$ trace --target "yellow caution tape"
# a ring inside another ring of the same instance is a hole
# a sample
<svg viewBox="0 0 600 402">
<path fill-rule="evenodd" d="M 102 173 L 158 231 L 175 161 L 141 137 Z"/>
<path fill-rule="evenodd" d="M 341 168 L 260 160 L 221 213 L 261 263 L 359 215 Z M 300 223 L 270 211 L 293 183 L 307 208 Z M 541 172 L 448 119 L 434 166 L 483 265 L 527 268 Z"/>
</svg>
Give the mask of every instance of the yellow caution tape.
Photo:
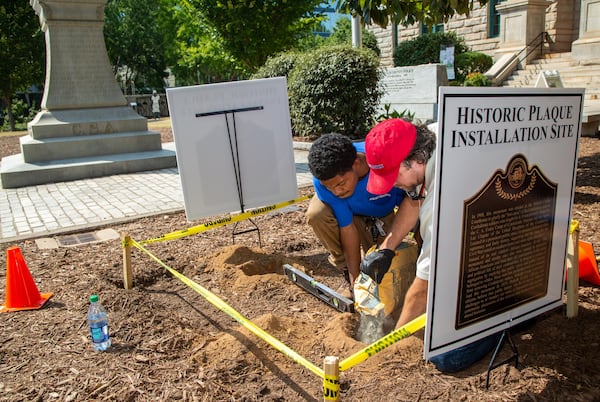
<svg viewBox="0 0 600 402">
<path fill-rule="evenodd" d="M 423 314 L 394 331 L 354 354 L 340 362 L 340 371 L 344 371 L 358 364 L 395 343 L 411 335 L 425 326 L 426 320 L 426 314 Z"/>
<path fill-rule="evenodd" d="M 204 297 L 209 302 L 238 322 L 253 333 L 276 349 L 284 354 L 295 362 L 322 378 L 324 377 L 324 371 L 320 368 L 307 360 L 296 352 L 243 316 L 232 307 L 208 290 L 167 265 L 147 250 L 139 243 L 132 239 L 131 244 L 147 254 L 160 265 L 169 271 L 172 275 Z"/>
<path fill-rule="evenodd" d="M 227 217 L 212 221 L 185 229 L 173 232 L 139 242 L 139 244 L 146 244 L 177 239 L 191 235 L 196 234 L 232 223 L 241 221 L 249 218 L 267 213 L 308 199 L 312 197 L 312 195 L 307 195 L 295 199 L 259 208 L 233 216 Z"/>
<path fill-rule="evenodd" d="M 569 229 L 569 233 L 571 234 L 575 232 L 575 231 L 579 231 L 579 221 L 575 220 L 571 220 L 570 226 Z"/>
<path fill-rule="evenodd" d="M 327 400 L 338 401 L 339 399 L 339 392 L 340 386 L 339 377 L 330 375 L 324 375 L 323 390 L 324 400 L 329 401 Z"/>
</svg>

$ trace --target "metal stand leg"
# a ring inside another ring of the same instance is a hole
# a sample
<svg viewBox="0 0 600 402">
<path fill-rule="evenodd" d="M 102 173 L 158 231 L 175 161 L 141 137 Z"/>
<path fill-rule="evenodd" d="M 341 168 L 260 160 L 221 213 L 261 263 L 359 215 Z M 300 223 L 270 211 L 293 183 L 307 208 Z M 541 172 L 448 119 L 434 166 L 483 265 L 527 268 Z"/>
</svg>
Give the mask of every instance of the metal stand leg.
<svg viewBox="0 0 600 402">
<path fill-rule="evenodd" d="M 518 351 L 515 345 L 510 336 L 510 332 L 508 330 L 504 330 L 502 333 L 488 366 L 486 382 L 486 389 L 489 389 L 490 372 L 494 369 L 513 360 L 515 363 L 515 367 L 518 367 Z M 501 348 L 505 341 L 508 341 L 509 344 L 513 353 L 511 356 L 499 362 L 495 363 L 496 358 Z"/>
<path fill-rule="evenodd" d="M 251 223 L 254 227 L 247 229 L 239 230 L 238 232 L 237 227 L 239 223 L 240 222 L 236 222 L 233 227 L 232 234 L 233 243 L 235 244 L 235 236 L 238 235 L 255 231 L 257 232 L 258 236 L 259 247 L 262 248 L 261 238 L 260 233 L 260 231 L 258 227 L 252 219 L 248 219 L 247 221 Z"/>
</svg>

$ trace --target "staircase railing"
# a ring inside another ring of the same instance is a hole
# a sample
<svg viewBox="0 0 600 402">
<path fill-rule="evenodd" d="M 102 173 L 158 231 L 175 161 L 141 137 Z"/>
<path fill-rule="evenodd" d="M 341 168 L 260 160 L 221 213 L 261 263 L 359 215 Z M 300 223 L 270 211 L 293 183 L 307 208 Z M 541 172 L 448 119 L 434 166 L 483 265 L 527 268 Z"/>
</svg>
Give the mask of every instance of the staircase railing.
<svg viewBox="0 0 600 402">
<path fill-rule="evenodd" d="M 543 31 L 515 55 L 519 60 L 527 62 L 529 55 L 530 55 L 539 48 L 540 53 L 539 57 L 543 57 L 544 47 L 544 43 L 550 44 L 551 40 L 550 36 L 547 31 Z M 526 51 L 528 51 L 522 59 L 521 54 Z"/>
<path fill-rule="evenodd" d="M 496 86 L 500 86 L 505 79 L 518 69 L 519 65 L 522 63 L 526 64 L 531 54 L 539 49 L 540 53 L 540 57 L 543 56 L 544 47 L 544 43 L 551 43 L 551 39 L 547 31 L 543 31 L 519 51 L 515 53 L 507 54 L 503 55 L 485 74 L 492 82 Z"/>
</svg>

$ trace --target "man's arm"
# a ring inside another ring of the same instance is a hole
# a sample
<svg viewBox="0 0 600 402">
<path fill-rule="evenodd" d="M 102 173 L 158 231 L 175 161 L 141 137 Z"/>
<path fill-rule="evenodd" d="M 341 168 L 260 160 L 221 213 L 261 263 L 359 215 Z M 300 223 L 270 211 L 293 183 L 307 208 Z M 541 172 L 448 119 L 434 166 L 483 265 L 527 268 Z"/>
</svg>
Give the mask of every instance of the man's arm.
<svg viewBox="0 0 600 402">
<path fill-rule="evenodd" d="M 360 270 L 368 275 L 378 283 L 382 281 L 384 275 L 388 271 L 394 257 L 396 247 L 401 244 L 408 232 L 415 227 L 419 216 L 419 201 L 413 200 L 406 196 L 401 203 L 387 235 L 379 246 L 377 250 L 366 255 L 360 266 Z"/>
<path fill-rule="evenodd" d="M 416 277 L 409 288 L 406 294 L 401 314 L 396 325 L 396 330 L 410 321 L 418 317 L 426 312 L 428 289 L 428 281 Z"/>
<path fill-rule="evenodd" d="M 405 237 L 415 226 L 418 220 L 419 214 L 420 201 L 413 200 L 409 197 L 405 197 L 399 206 L 393 222 L 389 232 L 379 246 L 379 249 L 386 249 L 395 250 L 402 242 Z"/>
<path fill-rule="evenodd" d="M 358 276 L 360 269 L 361 256 L 360 247 L 360 239 L 358 231 L 353 222 L 350 225 L 340 228 L 340 239 L 350 277 L 351 286 L 354 286 L 354 281 Z"/>
</svg>

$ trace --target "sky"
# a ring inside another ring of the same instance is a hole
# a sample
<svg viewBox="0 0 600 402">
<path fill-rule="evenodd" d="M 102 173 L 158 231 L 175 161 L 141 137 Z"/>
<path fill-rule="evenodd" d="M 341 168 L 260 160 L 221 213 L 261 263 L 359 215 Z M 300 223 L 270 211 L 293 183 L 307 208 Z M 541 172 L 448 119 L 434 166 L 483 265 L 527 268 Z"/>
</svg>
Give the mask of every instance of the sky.
<svg viewBox="0 0 600 402">
<path fill-rule="evenodd" d="M 324 22 L 324 24 L 328 31 L 332 32 L 333 28 L 338 20 L 341 18 L 351 18 L 346 14 L 340 14 L 335 11 L 335 7 L 329 4 L 331 2 L 323 2 L 320 6 L 326 9 L 325 14 L 329 17 L 328 20 Z"/>
</svg>

